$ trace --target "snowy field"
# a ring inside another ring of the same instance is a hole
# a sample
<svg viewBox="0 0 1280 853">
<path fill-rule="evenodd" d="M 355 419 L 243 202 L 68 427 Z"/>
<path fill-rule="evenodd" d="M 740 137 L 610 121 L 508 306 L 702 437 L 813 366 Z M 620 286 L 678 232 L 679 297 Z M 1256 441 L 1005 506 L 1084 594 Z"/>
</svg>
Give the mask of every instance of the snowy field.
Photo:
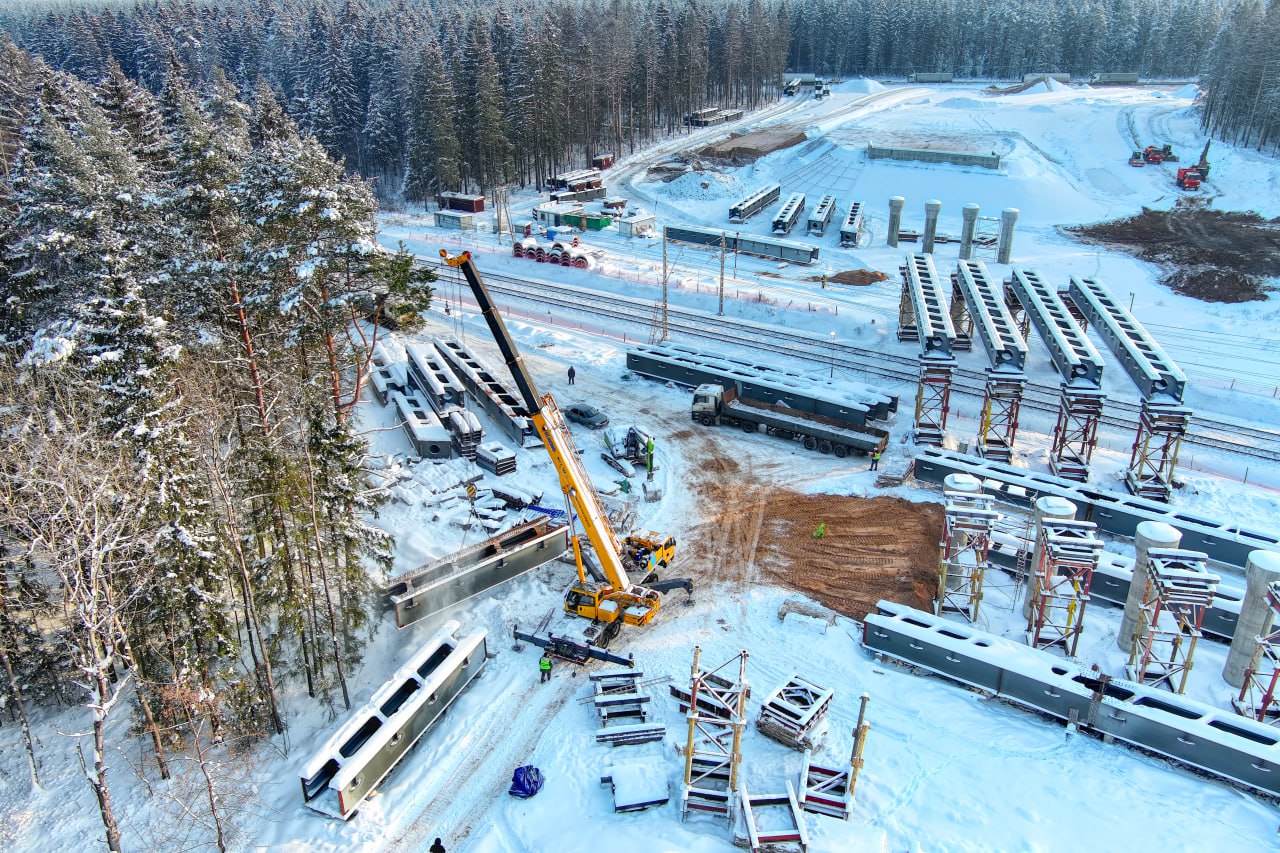
<svg viewBox="0 0 1280 853">
<path fill-rule="evenodd" d="M 669 184 L 645 179 L 645 167 L 691 144 L 687 137 L 624 160 L 605 176 L 611 190 L 658 214 L 660 223 L 724 226 L 728 206 L 754 188 L 776 181 L 790 191 L 866 202 L 869 234 L 861 249 L 839 249 L 834 226 L 818 241 L 823 259 L 816 268 L 784 267 L 742 257 L 726 285 L 726 314 L 907 356 L 915 351 L 895 340 L 899 264 L 912 245 L 884 246 L 888 196 L 907 197 L 904 226 L 921 226 L 925 199 L 942 200 L 941 232 L 959 234 L 961 205 L 978 202 L 984 216 L 1019 208 L 1013 260 L 1058 282 L 1073 274 L 1102 277 L 1190 375 L 1187 403 L 1198 412 L 1279 428 L 1277 301 L 1214 306 L 1176 295 L 1158 284 L 1158 269 L 1072 240 L 1058 226 L 1106 220 L 1173 203 L 1178 194 L 1169 168 L 1130 169 L 1131 132 L 1194 160 L 1203 144 L 1189 90 L 1044 87 L 1002 97 L 963 87 L 895 88 L 856 79 L 837 86 L 824 102 L 800 97 L 743 120 L 735 131 L 782 122 L 806 130 L 810 140 L 739 169 L 683 175 Z M 836 691 L 814 759 L 837 767 L 848 759 L 860 693 L 869 693 L 871 730 L 852 820 L 806 816 L 813 851 L 1163 850 L 1234 851 L 1276 849 L 1280 815 L 1274 803 L 1118 745 L 1110 745 L 960 687 L 876 662 L 860 647 L 861 625 L 847 618 L 778 617 L 793 593 L 761 584 L 699 588 L 690 607 L 669 601 L 655 625 L 623 635 L 644 675 L 686 684 L 695 644 L 712 667 L 746 649 L 753 721 L 763 697 L 795 673 Z M 227 759 L 244 777 L 238 850 L 424 850 L 440 835 L 451 853 L 734 850 L 726 826 L 705 816 L 682 824 L 678 807 L 685 725 L 663 683 L 650 688 L 656 719 L 668 727 L 664 742 L 612 750 L 593 741 L 597 725 L 585 677 L 562 664 L 550 684 L 539 685 L 535 650 L 512 651 L 511 626 L 532 629 L 550 612 L 554 631 L 572 568 L 557 561 L 399 633 L 386 616 L 351 683 L 360 704 L 448 618 L 487 632 L 491 658 L 485 672 L 347 823 L 302 808 L 298 772 L 338 723 L 304 695 L 287 698 L 288 733 L 251 754 Z M 588 470 L 609 503 L 632 503 L 640 526 L 684 536 L 711 510 L 683 485 L 703 460 L 674 435 L 688 426 L 688 392 L 624 377 L 626 345 L 648 340 L 649 327 L 608 328 L 586 315 L 514 302 L 506 320 L 540 388 L 564 406 L 582 399 L 604 408 L 615 426 L 641 425 L 657 435 L 662 503 L 646 504 L 618 492 L 619 475 L 599 460 L 599 435 L 573 427 Z M 405 571 L 483 539 L 457 484 L 475 472 L 467 463 L 413 462 L 389 412 L 371 402 L 362 413 L 384 482 L 396 485 L 378 523 L 398 536 L 397 571 Z M 48 781 L 43 791 L 28 793 L 18 727 L 0 727 L 0 848 L 89 850 L 102 844 L 96 806 L 62 733 L 83 725 L 73 712 L 40 718 Z M 384 237 L 433 258 L 440 247 L 473 250 L 482 273 L 517 274 L 652 300 L 660 295 L 661 244 L 604 232 L 582 238 L 600 257 L 595 272 L 560 269 L 513 259 L 494 233 L 443 232 L 410 215 L 385 219 Z M 1219 453 L 1185 450 L 1178 505 L 1268 531 L 1280 515 L 1280 468 Z M 876 489 L 865 460 L 822 457 L 774 439 L 725 430 L 716 441 L 733 458 L 781 460 L 779 482 L 815 494 L 892 495 L 937 502 L 938 492 L 920 488 Z M 147 797 L 133 768 L 145 750 L 115 716 L 112 792 L 128 848 L 183 849 L 166 810 Z M 1280 163 L 1214 143 L 1213 207 L 1280 216 Z M 645 812 L 614 816 L 609 790 L 598 782 L 611 763 L 636 755 L 660 757 L 674 802 Z M 423 339 L 453 333 L 497 364 L 496 350 L 462 283 L 445 275 Z M 753 793 L 777 793 L 799 774 L 801 757 L 751 728 L 744 739 L 743 775 Z M 715 314 L 719 256 L 688 248 L 673 252 L 672 304 Z M 1002 154 L 1001 171 L 865 160 L 867 141 L 910 147 L 950 147 Z M 1115 647 L 1119 610 L 1091 605 L 1079 661 L 1121 676 L 1125 658 Z M 1220 677 L 1226 645 L 1201 642 L 1188 694 L 1225 709 L 1233 692 Z M 550 463 L 541 450 L 517 450 L 518 472 L 502 480 L 560 504 Z M 980 628 L 1019 640 L 1025 625 L 1001 579 L 991 581 Z M 1019 464 L 1045 471 L 1053 418 L 1026 411 L 1018 443 Z M 1094 482 L 1116 489 L 1132 436 L 1104 430 L 1095 459 Z M 905 469 L 914 387 L 887 385 L 903 402 L 881 470 Z M 851 269 L 882 270 L 890 280 L 871 286 L 822 289 L 807 277 Z M 539 796 L 522 802 L 505 794 L 514 767 L 539 765 L 548 781 Z M 960 401 L 952 417 L 954 439 L 972 441 L 978 402 Z M 1118 399 L 1138 399 L 1118 364 L 1109 358 L 1103 390 Z M 1032 340 L 1029 372 L 1037 382 L 1054 382 L 1043 343 Z M 512 218 L 522 219 L 536 200 L 530 192 L 512 197 Z M 939 271 L 955 264 L 955 243 L 938 246 Z M 983 354 L 960 353 L 961 367 L 983 369 Z M 826 377 L 822 364 L 783 365 Z M 725 130 L 701 130 L 691 141 L 709 142 Z M 742 229 L 765 234 L 764 215 Z M 1132 555 L 1126 542 L 1108 542 L 1108 550 Z M 751 341 L 724 341 L 725 349 L 750 348 Z M 564 375 L 571 364 L 579 375 L 571 390 Z M 1009 268 L 985 259 L 1002 279 Z"/>
</svg>

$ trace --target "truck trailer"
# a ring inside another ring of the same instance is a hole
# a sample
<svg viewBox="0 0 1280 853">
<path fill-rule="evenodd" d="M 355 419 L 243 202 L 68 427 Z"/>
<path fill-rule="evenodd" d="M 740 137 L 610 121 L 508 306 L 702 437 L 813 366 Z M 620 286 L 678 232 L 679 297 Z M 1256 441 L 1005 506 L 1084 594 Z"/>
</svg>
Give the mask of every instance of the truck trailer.
<svg viewBox="0 0 1280 853">
<path fill-rule="evenodd" d="M 706 426 L 721 424 L 740 427 L 747 433 L 761 431 L 800 443 L 807 449 L 834 454 L 841 459 L 853 453 L 883 452 L 889 437 L 888 430 L 846 423 L 828 417 L 742 397 L 735 386 L 726 387 L 719 384 L 702 384 L 695 390 L 691 410 L 692 419 Z"/>
</svg>

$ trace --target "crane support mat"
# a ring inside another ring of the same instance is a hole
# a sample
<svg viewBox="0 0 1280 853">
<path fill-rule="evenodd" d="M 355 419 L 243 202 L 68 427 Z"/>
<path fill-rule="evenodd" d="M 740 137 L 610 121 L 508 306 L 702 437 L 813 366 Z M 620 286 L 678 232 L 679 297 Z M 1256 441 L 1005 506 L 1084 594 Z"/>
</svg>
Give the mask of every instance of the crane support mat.
<svg viewBox="0 0 1280 853">
<path fill-rule="evenodd" d="M 827 712 L 833 695 L 833 691 L 816 685 L 798 676 L 792 676 L 787 683 L 770 694 L 763 703 L 757 722 L 757 728 L 769 737 L 793 748 L 806 749 L 812 747 L 812 732 Z"/>
<path fill-rule="evenodd" d="M 1059 656 L 883 599 L 865 620 L 863 644 L 870 649 L 1061 720 L 1076 720 L 1081 729 L 1115 739 L 1275 797 L 1280 795 L 1280 729 L 1159 688 L 1096 675 Z"/>
<path fill-rule="evenodd" d="M 652 723 L 637 723 L 635 724 L 607 726 L 598 730 L 595 738 L 597 743 L 613 746 L 631 745 L 663 740 L 666 732 L 664 725 Z"/>
<path fill-rule="evenodd" d="M 806 811 L 847 820 L 852 812 L 853 799 L 851 783 L 851 767 L 847 766 L 839 769 L 823 767 L 812 763 L 810 750 L 805 750 L 804 765 L 800 775 L 801 795 L 801 808 Z"/>
<path fill-rule="evenodd" d="M 788 780 L 785 793 L 764 795 L 750 795 L 745 784 L 740 787 L 740 808 L 734 832 L 735 843 L 745 840 L 746 844 L 753 853 L 775 849 L 776 845 L 789 844 L 803 853 L 808 850 L 809 840 L 803 814 L 799 806 L 793 785 Z"/>
<path fill-rule="evenodd" d="M 667 804 L 670 799 L 666 770 L 662 758 L 658 756 L 647 756 L 639 758 L 616 762 L 607 768 L 607 775 L 601 777 L 601 784 L 612 786 L 615 812 L 630 812 Z"/>
<path fill-rule="evenodd" d="M 1029 507 L 1041 496 L 1063 497 L 1075 503 L 1078 509 L 1077 519 L 1095 522 L 1102 531 L 1131 538 L 1142 521 L 1166 522 L 1183 533 L 1180 548 L 1205 552 L 1212 561 L 1243 568 L 1253 550 L 1280 550 L 1280 535 L 1228 524 L 1156 501 L 1119 493 L 1103 491 L 1077 482 L 939 448 L 925 448 L 917 454 L 913 468 L 915 479 L 939 484 L 951 473 L 971 474 L 983 482 L 984 489 L 999 500 Z"/>
</svg>

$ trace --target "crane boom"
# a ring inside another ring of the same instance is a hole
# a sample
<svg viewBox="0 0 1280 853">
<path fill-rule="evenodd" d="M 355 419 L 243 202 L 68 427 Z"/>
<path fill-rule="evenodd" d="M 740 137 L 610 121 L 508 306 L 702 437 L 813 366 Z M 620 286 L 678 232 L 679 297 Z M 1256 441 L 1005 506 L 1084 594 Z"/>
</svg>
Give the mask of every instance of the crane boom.
<svg viewBox="0 0 1280 853">
<path fill-rule="evenodd" d="M 540 396 L 528 371 L 468 252 L 453 257 L 442 249 L 440 253 L 448 265 L 459 268 L 466 279 L 528 410 L 533 413 L 532 421 L 556 470 L 566 501 L 579 521 L 600 563 L 609 587 L 627 599 L 618 603 L 628 606 L 635 605 L 630 599 L 657 600 L 657 593 L 632 585 L 621 558 L 622 548 L 582 462 L 566 422 L 550 393 Z M 573 539 L 580 586 L 587 584 L 576 534 Z"/>
</svg>

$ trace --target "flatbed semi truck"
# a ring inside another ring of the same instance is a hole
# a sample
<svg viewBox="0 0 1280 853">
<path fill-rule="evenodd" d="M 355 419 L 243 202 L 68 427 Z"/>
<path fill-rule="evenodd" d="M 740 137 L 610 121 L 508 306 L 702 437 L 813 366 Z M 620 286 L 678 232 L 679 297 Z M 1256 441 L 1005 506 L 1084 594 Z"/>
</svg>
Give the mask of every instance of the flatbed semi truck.
<svg viewBox="0 0 1280 853">
<path fill-rule="evenodd" d="M 836 419 L 742 397 L 735 386 L 726 387 L 719 384 L 701 384 L 694 392 L 691 414 L 693 420 L 707 426 L 722 424 L 741 427 L 746 433 L 759 431 L 801 443 L 805 449 L 834 454 L 842 459 L 852 453 L 866 454 L 883 451 L 889 438 L 888 430 L 841 422 Z"/>
</svg>

